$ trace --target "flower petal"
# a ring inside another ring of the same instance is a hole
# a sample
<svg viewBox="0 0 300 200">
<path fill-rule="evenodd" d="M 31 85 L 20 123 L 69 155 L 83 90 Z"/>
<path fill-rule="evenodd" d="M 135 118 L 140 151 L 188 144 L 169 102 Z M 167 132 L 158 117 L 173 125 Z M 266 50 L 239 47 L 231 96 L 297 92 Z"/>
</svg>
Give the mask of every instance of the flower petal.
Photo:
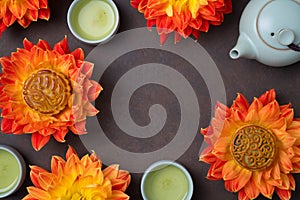
<svg viewBox="0 0 300 200">
<path fill-rule="evenodd" d="M 75 151 L 73 147 L 69 146 L 67 151 L 66 154 L 66 159 L 70 159 L 71 156 L 76 155 L 74 156 L 78 157 L 78 155 L 76 151 Z"/>
<path fill-rule="evenodd" d="M 289 190 L 284 190 L 277 188 L 276 187 L 276 192 L 280 199 L 283 200 L 289 200 L 291 197 L 291 191 Z"/>
<path fill-rule="evenodd" d="M 248 183 L 245 185 L 244 190 L 246 194 L 250 199 L 254 199 L 257 198 L 260 193 L 260 191 L 258 187 L 256 187 L 256 185 L 253 180 L 254 179 L 250 179 Z"/>
<path fill-rule="evenodd" d="M 293 146 L 296 140 L 294 137 L 290 136 L 290 134 L 289 134 L 285 131 L 284 131 L 277 129 L 272 129 L 272 131 L 275 135 L 277 139 L 278 142 L 280 142 L 280 146 L 284 149 L 288 149 L 288 148 Z"/>
<path fill-rule="evenodd" d="M 248 112 L 249 104 L 245 97 L 240 93 L 238 93 L 238 95 L 234 101 L 231 107 L 232 108 L 238 109 L 239 110 L 244 113 L 247 113 Z"/>
<path fill-rule="evenodd" d="M 267 91 L 259 97 L 259 100 L 264 104 L 262 105 L 266 105 L 271 102 L 275 100 L 276 96 L 275 90 L 274 89 L 270 89 L 272 90 Z"/>
<path fill-rule="evenodd" d="M 235 179 L 229 181 L 225 181 L 225 188 L 229 191 L 236 192 L 240 190 L 245 187 L 245 186 L 250 180 L 252 176 L 252 172 L 246 169 L 242 169 L 238 177 Z"/>
<path fill-rule="evenodd" d="M 250 200 L 250 199 L 245 192 L 244 189 L 241 189 L 238 193 L 238 199 L 241 200 Z"/>
<path fill-rule="evenodd" d="M 212 164 L 207 174 L 207 178 L 211 180 L 221 180 L 222 178 L 222 173 L 223 167 L 225 163 L 224 161 L 218 160 L 216 162 Z"/>
<path fill-rule="evenodd" d="M 47 144 L 50 139 L 50 136 L 44 136 L 36 132 L 32 134 L 31 139 L 32 145 L 35 150 L 38 151 L 44 146 Z"/>
<path fill-rule="evenodd" d="M 108 200 L 129 200 L 129 196 L 122 192 L 123 191 L 114 190 L 113 189 L 112 194 L 111 196 L 106 199 Z"/>
<path fill-rule="evenodd" d="M 272 198 L 275 188 L 273 185 L 269 184 L 268 183 L 268 182 L 263 179 L 262 179 L 259 186 L 258 184 L 257 187 L 258 188 L 259 188 L 261 193 L 266 197 L 270 199 L 272 199 Z"/>
<path fill-rule="evenodd" d="M 30 195 L 34 198 L 38 199 L 39 200 L 50 200 L 51 198 L 51 196 L 45 191 L 41 189 L 34 187 L 27 187 L 27 190 Z"/>
<path fill-rule="evenodd" d="M 266 105 L 260 110 L 259 111 L 259 116 L 261 121 L 259 122 L 264 123 L 262 122 L 267 121 L 271 119 L 278 119 L 278 118 L 280 114 L 280 110 L 278 102 L 275 100 Z"/>
<path fill-rule="evenodd" d="M 293 170 L 293 166 L 291 160 L 289 158 L 288 154 L 285 152 L 281 150 L 277 153 L 279 153 L 279 158 L 280 170 L 284 173 L 290 173 L 291 170 Z"/>
<path fill-rule="evenodd" d="M 242 170 L 242 169 L 239 165 L 238 166 L 234 160 L 233 160 L 226 162 L 226 163 L 223 168 L 222 173 L 223 178 L 226 182 L 226 180 L 231 180 L 237 178 Z"/>
</svg>

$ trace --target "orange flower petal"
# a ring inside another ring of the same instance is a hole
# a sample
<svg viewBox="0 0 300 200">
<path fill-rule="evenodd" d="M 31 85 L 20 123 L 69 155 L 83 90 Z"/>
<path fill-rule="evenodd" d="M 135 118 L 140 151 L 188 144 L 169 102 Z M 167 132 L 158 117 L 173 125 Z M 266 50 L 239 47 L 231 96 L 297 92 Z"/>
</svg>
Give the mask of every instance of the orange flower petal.
<svg viewBox="0 0 300 200">
<path fill-rule="evenodd" d="M 257 198 L 260 193 L 260 192 L 259 188 L 257 188 L 253 180 L 254 179 L 250 179 L 246 185 L 244 186 L 244 190 L 246 194 L 250 199 L 254 199 Z"/>
<path fill-rule="evenodd" d="M 272 90 L 267 91 L 259 97 L 259 100 L 264 104 L 262 105 L 266 105 L 271 102 L 275 100 L 276 96 L 275 90 L 274 89 L 270 89 Z"/>
<path fill-rule="evenodd" d="M 37 187 L 41 187 L 39 181 L 39 174 L 42 173 L 47 172 L 47 171 L 37 166 L 30 166 L 31 169 L 30 176 L 31 179 L 33 184 Z"/>
<path fill-rule="evenodd" d="M 66 159 L 70 159 L 71 156 L 76 155 L 74 156 L 78 157 L 77 152 L 73 149 L 75 148 L 73 148 L 70 146 L 69 146 L 67 151 L 66 154 Z"/>
<path fill-rule="evenodd" d="M 27 187 L 27 191 L 31 194 L 32 197 L 40 200 L 50 200 L 51 198 L 51 197 L 48 193 L 41 189 L 34 187 Z"/>
<path fill-rule="evenodd" d="M 238 93 L 238 94 L 231 107 L 231 108 L 235 108 L 240 110 L 242 112 L 248 112 L 249 104 L 245 97 L 242 94 Z"/>
<path fill-rule="evenodd" d="M 237 163 L 233 160 L 227 162 L 226 163 L 223 168 L 222 173 L 223 178 L 225 181 L 230 180 L 237 178 L 240 174 L 242 170 L 242 168 L 236 164 Z"/>
<path fill-rule="evenodd" d="M 263 172 L 258 171 L 254 171 L 252 174 L 252 177 L 254 181 L 257 185 L 259 187 L 261 180 L 262 180 Z"/>
<path fill-rule="evenodd" d="M 279 151 L 278 154 L 279 152 L 279 158 L 280 170 L 285 173 L 290 173 L 291 170 L 293 170 L 293 168 L 291 160 L 289 158 L 287 153 L 283 151 Z"/>
<path fill-rule="evenodd" d="M 278 163 L 274 164 L 274 165 L 271 171 L 271 177 L 276 180 L 279 180 L 280 178 L 280 173 L 281 173 L 279 164 Z"/>
<path fill-rule="evenodd" d="M 39 173 L 38 182 L 39 180 L 39 187 L 44 190 L 48 190 L 51 187 L 52 183 L 56 177 L 54 174 L 47 172 L 41 172 L 43 173 Z"/>
<path fill-rule="evenodd" d="M 225 188 L 229 191 L 236 192 L 240 190 L 245 187 L 246 184 L 250 181 L 252 174 L 252 172 L 246 169 L 242 169 L 238 177 L 232 180 L 226 181 L 225 182 Z"/>
<path fill-rule="evenodd" d="M 1 37 L 3 32 L 5 31 L 7 27 L 3 22 L 4 21 L 0 20 L 0 37 Z"/>
<path fill-rule="evenodd" d="M 39 199 L 35 198 L 30 194 L 26 195 L 22 200 L 37 200 Z"/>
<path fill-rule="evenodd" d="M 211 180 L 221 180 L 222 178 L 222 173 L 223 167 L 225 163 L 224 161 L 217 160 L 216 162 L 212 164 L 207 174 L 207 178 Z"/>
<path fill-rule="evenodd" d="M 212 147 L 208 147 L 206 148 L 202 151 L 200 156 L 199 159 L 199 160 L 210 164 L 216 162 L 217 159 L 216 156 L 211 153 L 213 149 Z"/>
<path fill-rule="evenodd" d="M 261 110 L 262 106 L 263 108 L 263 103 L 257 98 L 255 97 L 253 101 L 249 107 L 248 111 L 254 110 L 258 111 Z"/>
<path fill-rule="evenodd" d="M 267 121 L 271 119 L 276 119 L 278 118 L 280 114 L 280 110 L 279 105 L 277 101 L 274 101 L 270 103 L 263 107 L 259 112 L 259 114 L 261 122 Z"/>
<path fill-rule="evenodd" d="M 68 45 L 68 41 L 67 37 L 63 37 L 65 38 L 63 39 L 59 42 L 56 44 L 55 44 L 53 49 L 59 53 L 63 55 L 64 54 L 69 54 L 70 52 L 69 46 Z"/>
<path fill-rule="evenodd" d="M 71 127 L 69 127 L 71 131 L 75 134 L 81 135 L 84 134 L 88 133 L 86 131 L 85 124 L 86 126 L 86 120 L 83 121 L 75 123 L 76 124 Z"/>
<path fill-rule="evenodd" d="M 56 141 L 57 139 L 57 141 L 62 143 L 65 142 L 65 136 L 67 135 L 68 131 L 68 129 L 61 129 L 54 132 L 56 133 L 53 133 L 53 137 L 54 137 Z"/>
<path fill-rule="evenodd" d="M 37 0 L 28 0 L 24 2 L 26 3 L 25 4 L 27 8 L 31 10 L 35 10 L 39 9 L 39 1 Z"/>
<path fill-rule="evenodd" d="M 291 191 L 289 190 L 284 190 L 277 188 L 276 187 L 276 192 L 280 199 L 283 200 L 289 200 L 291 197 Z"/>
<path fill-rule="evenodd" d="M 282 111 L 282 115 L 286 120 L 288 125 L 289 123 L 289 126 L 292 122 L 294 117 L 294 110 L 291 108 L 291 104 L 287 104 L 285 105 L 281 105 L 280 107 L 281 113 Z"/>
<path fill-rule="evenodd" d="M 259 188 L 260 192 L 266 197 L 270 199 L 272 199 L 272 198 L 275 188 L 273 185 L 267 183 L 266 181 L 262 180 L 258 186 L 257 184 L 257 188 Z"/>
<path fill-rule="evenodd" d="M 48 20 L 50 17 L 50 9 L 48 8 L 46 9 L 39 9 L 38 14 L 39 18 L 41 19 Z"/>
<path fill-rule="evenodd" d="M 2 19 L 2 20 L 6 27 L 8 27 L 12 25 L 17 19 L 16 16 L 15 16 L 9 11 L 8 11 L 4 14 L 5 16 L 6 17 Z"/>
<path fill-rule="evenodd" d="M 274 129 L 272 130 L 273 132 L 276 136 L 276 137 L 283 149 L 286 149 L 293 146 L 296 140 L 295 138 L 291 136 L 285 131 L 283 131 L 278 129 Z"/>
<path fill-rule="evenodd" d="M 100 160 L 96 153 L 93 151 L 92 150 L 92 155 L 91 153 L 90 157 L 93 162 L 100 162 L 101 166 L 102 165 L 102 161 L 101 163 Z"/>
<path fill-rule="evenodd" d="M 113 193 L 112 194 L 111 196 L 106 199 L 108 200 L 129 200 L 129 196 L 124 193 L 120 191 L 115 190 L 111 192 Z"/>
<path fill-rule="evenodd" d="M 231 139 L 230 137 L 219 137 L 214 147 L 215 151 L 227 153 L 225 152 L 228 152 L 228 149 L 230 145 Z"/>
<path fill-rule="evenodd" d="M 284 131 L 285 131 L 287 126 L 287 122 L 285 118 L 279 118 L 279 119 L 274 121 L 274 120 L 269 121 L 269 120 L 264 122 L 266 128 L 273 129 L 278 129 Z"/>
<path fill-rule="evenodd" d="M 14 1 L 10 3 L 9 2 L 8 7 L 10 11 L 16 18 L 21 19 L 25 14 L 27 9 L 23 4 L 22 6 L 23 2 L 21 1 Z"/>
<path fill-rule="evenodd" d="M 245 189 L 243 189 L 239 191 L 238 194 L 238 199 L 241 200 L 250 200 L 250 199 L 246 194 L 244 190 Z"/>
<path fill-rule="evenodd" d="M 253 110 L 250 110 L 247 114 L 245 118 L 245 122 L 256 123 L 258 123 L 260 119 L 259 120 L 259 116 L 257 110 L 251 109 Z"/>
<path fill-rule="evenodd" d="M 48 4 L 47 0 L 39 0 L 39 4 L 40 8 L 48 8 Z M 34 0 L 36 1 L 38 0 Z"/>
<path fill-rule="evenodd" d="M 63 173 L 63 171 L 65 164 L 65 159 L 64 161 L 61 157 L 57 156 L 52 156 L 51 163 L 51 170 L 53 174 L 58 175 Z"/>
<path fill-rule="evenodd" d="M 46 145 L 50 139 L 50 136 L 44 136 L 36 132 L 34 133 L 32 133 L 31 141 L 32 143 L 33 148 L 37 151 L 39 151 L 42 147 Z"/>
<path fill-rule="evenodd" d="M 295 190 L 296 186 L 296 183 L 294 178 L 291 174 L 287 174 L 288 178 L 289 178 L 289 182 L 290 186 L 289 188 L 292 190 Z"/>
<path fill-rule="evenodd" d="M 109 166 L 104 170 L 103 171 L 104 176 L 109 178 L 110 179 L 116 179 L 118 175 L 119 165 L 111 165 Z"/>
</svg>

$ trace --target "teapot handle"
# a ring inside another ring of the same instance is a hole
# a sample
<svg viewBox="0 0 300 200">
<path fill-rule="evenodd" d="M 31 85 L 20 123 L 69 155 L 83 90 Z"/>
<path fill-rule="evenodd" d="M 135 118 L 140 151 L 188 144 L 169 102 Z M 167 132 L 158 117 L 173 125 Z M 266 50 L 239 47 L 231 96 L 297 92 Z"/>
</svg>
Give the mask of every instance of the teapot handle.
<svg viewBox="0 0 300 200">
<path fill-rule="evenodd" d="M 296 51 L 300 52 L 300 47 L 299 46 L 294 44 L 295 43 L 292 43 L 288 45 L 289 48 L 295 51 Z"/>
</svg>

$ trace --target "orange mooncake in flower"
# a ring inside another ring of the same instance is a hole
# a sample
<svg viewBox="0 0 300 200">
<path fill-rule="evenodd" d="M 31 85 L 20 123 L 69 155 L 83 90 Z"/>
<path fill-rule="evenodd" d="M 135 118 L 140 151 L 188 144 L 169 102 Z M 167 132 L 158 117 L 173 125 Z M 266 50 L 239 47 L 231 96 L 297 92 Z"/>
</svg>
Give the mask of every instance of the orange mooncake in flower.
<svg viewBox="0 0 300 200">
<path fill-rule="evenodd" d="M 229 107 L 217 102 L 215 110 L 215 115 L 211 121 L 211 125 L 200 131 L 204 136 L 204 140 L 208 145 L 200 156 L 200 160 L 210 164 L 210 168 L 206 177 L 211 180 L 224 180 L 225 188 L 231 192 L 238 192 L 238 200 L 244 200 L 255 199 L 261 194 L 266 197 L 271 199 L 275 191 L 281 200 L 287 200 L 291 198 L 291 190 L 295 190 L 296 185 L 292 173 L 300 173 L 300 119 L 294 118 L 294 112 L 290 104 L 281 105 L 277 102 L 275 92 L 272 88 L 258 98 L 254 98 L 253 102 L 249 103 L 243 95 L 239 93 L 233 104 Z"/>
<path fill-rule="evenodd" d="M 68 45 L 66 36 L 63 40 L 55 44 L 53 48 L 44 40 L 40 40 L 36 45 L 24 38 L 24 48 L 19 48 L 9 56 L 0 58 L 0 62 L 2 66 L 2 72 L 0 75 L 0 106 L 2 113 L 1 132 L 8 134 L 31 134 L 32 144 L 35 150 L 40 150 L 49 140 L 52 135 L 58 142 L 64 142 L 66 134 L 71 131 L 75 134 L 85 134 L 86 116 L 95 116 L 99 111 L 90 103 L 97 98 L 102 88 L 98 82 L 90 80 L 93 69 L 93 64 L 84 60 L 84 53 L 82 49 L 78 48 L 71 52 Z"/>
</svg>

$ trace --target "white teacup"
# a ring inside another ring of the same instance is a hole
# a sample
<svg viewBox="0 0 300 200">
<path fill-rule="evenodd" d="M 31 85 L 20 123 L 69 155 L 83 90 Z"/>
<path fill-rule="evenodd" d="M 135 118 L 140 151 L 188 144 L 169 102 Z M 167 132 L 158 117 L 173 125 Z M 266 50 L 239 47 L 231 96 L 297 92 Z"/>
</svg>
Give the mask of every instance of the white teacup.
<svg viewBox="0 0 300 200">
<path fill-rule="evenodd" d="M 118 10 L 115 4 L 112 0 L 74 0 L 68 9 L 67 18 L 68 27 L 74 36 L 81 41 L 90 44 L 101 44 L 106 42 L 110 40 L 116 33 L 118 29 L 120 19 Z"/>
<path fill-rule="evenodd" d="M 189 200 L 192 198 L 193 190 L 193 182 L 191 177 L 188 171 L 181 165 L 175 162 L 166 160 L 162 160 L 152 164 L 145 172 L 142 178 L 141 185 L 141 190 L 142 196 L 144 200 L 172 200 L 176 199 L 185 200 Z"/>
<path fill-rule="evenodd" d="M 20 188 L 24 181 L 26 176 L 26 165 L 24 160 L 20 154 L 13 148 L 5 145 L 0 145 L 0 198 L 3 198 L 8 196 L 12 194 Z"/>
</svg>

